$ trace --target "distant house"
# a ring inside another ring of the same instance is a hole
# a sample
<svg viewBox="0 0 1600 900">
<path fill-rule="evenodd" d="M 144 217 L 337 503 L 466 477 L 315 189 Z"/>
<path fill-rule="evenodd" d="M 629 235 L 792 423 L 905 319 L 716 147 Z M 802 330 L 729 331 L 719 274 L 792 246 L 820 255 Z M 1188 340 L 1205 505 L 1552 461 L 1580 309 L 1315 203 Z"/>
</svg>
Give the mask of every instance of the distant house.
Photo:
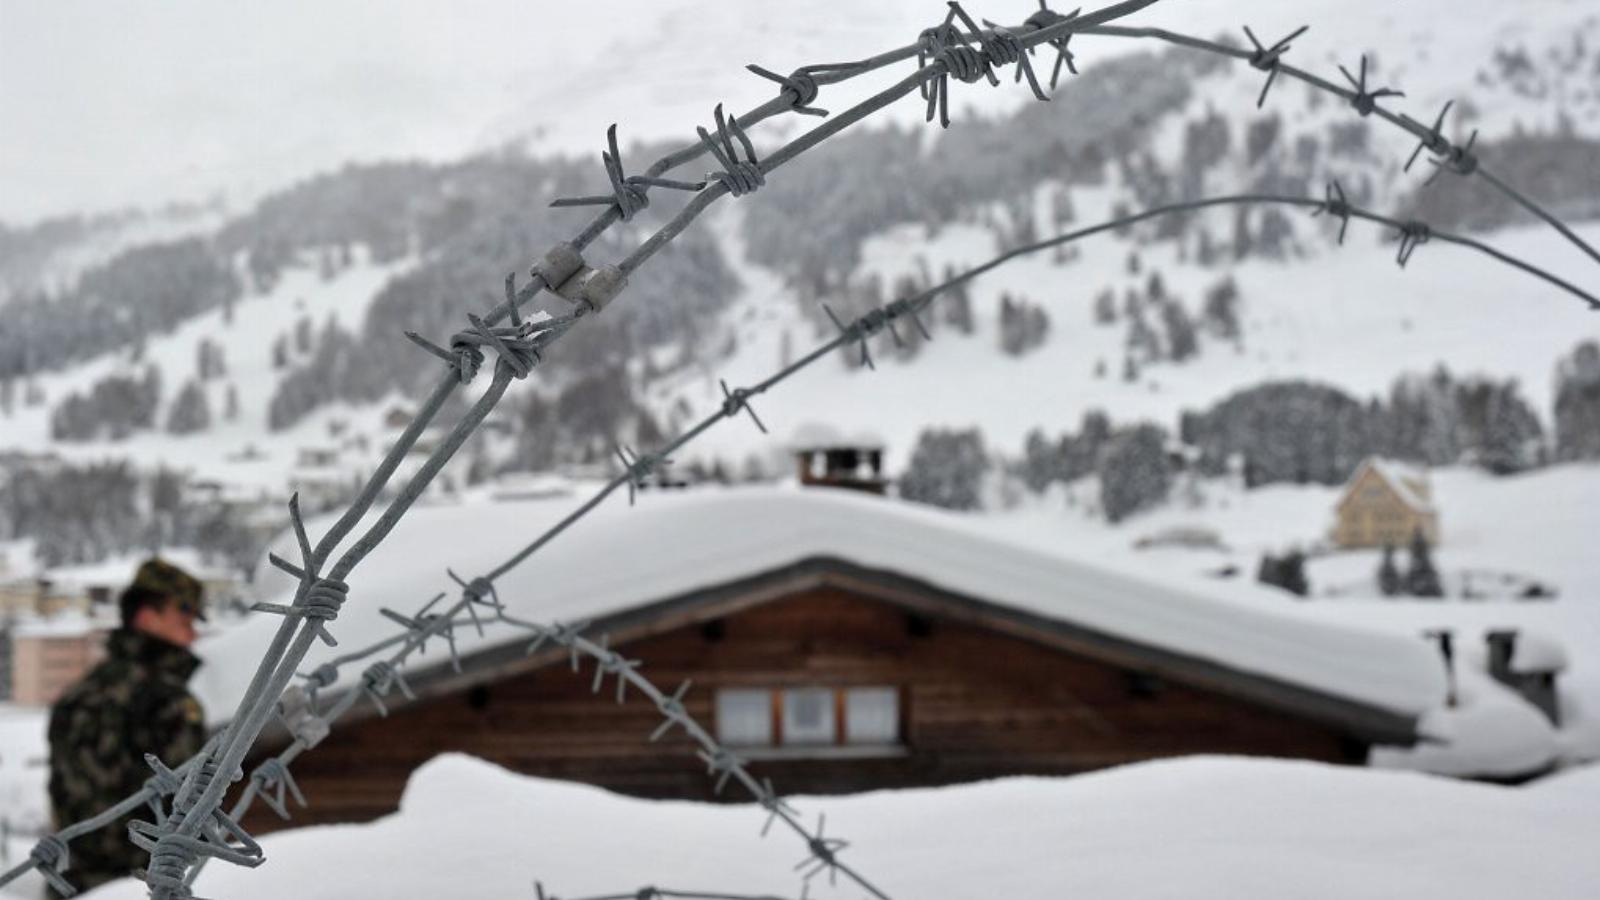
<svg viewBox="0 0 1600 900">
<path fill-rule="evenodd" d="M 62 583 L 50 578 L 32 577 L 0 583 L 0 615 L 25 615 L 51 616 L 63 612 L 84 612 L 89 608 L 91 597 L 76 584 Z"/>
<path fill-rule="evenodd" d="M 19 705 L 40 707 L 52 705 L 66 689 L 82 678 L 85 673 L 103 658 L 105 638 L 108 627 L 82 615 L 69 615 L 50 619 L 18 622 L 10 631 L 10 701 Z"/>
<path fill-rule="evenodd" d="M 9 702 L 13 693 L 12 680 L 13 664 L 12 633 L 14 625 L 10 617 L 0 617 L 0 703 Z"/>
<path fill-rule="evenodd" d="M 1427 473 L 1391 461 L 1372 457 L 1362 463 L 1348 482 L 1336 506 L 1336 521 L 1332 535 L 1335 544 L 1345 548 L 1357 548 L 1406 545 L 1419 529 L 1430 545 L 1437 545 L 1439 538 L 1438 514 L 1433 502 Z"/>
<path fill-rule="evenodd" d="M 1263 755 L 1360 764 L 1374 745 L 1412 745 L 1421 714 L 1443 702 L 1444 684 L 1437 658 L 1422 641 L 1352 629 L 1149 581 L 1086 561 L 996 538 L 958 517 L 857 491 L 762 487 L 668 493 L 603 508 L 496 585 L 511 613 L 529 620 L 583 622 L 667 691 L 692 679 L 684 705 L 703 725 L 787 793 L 830 793 L 963 782 L 1015 774 L 1066 775 L 1151 758 L 1200 753 Z M 564 649 L 550 645 L 528 657 L 525 633 L 457 629 L 462 669 L 454 670 L 434 644 L 405 673 L 417 702 L 392 694 L 386 718 L 363 699 L 294 771 L 312 806 L 295 812 L 295 823 L 369 820 L 396 810 L 409 773 L 440 752 L 461 750 L 527 774 L 578 780 L 645 797 L 717 799 L 702 762 L 679 730 L 650 743 L 660 717 L 654 704 L 631 690 L 619 706 L 610 684 L 593 694 L 590 663 L 574 676 Z M 348 606 L 339 623 L 340 652 L 391 636 L 395 628 L 373 608 L 446 589 L 441 546 L 457 572 L 485 571 L 526 538 L 570 511 L 571 500 L 417 507 L 370 559 L 368 593 L 384 603 Z M 205 697 L 234 698 L 252 674 L 268 620 L 229 629 L 201 648 Z M 293 586 L 287 577 L 263 566 L 255 583 L 270 596 Z M 287 736 L 267 733 L 257 752 L 281 750 Z M 361 680 L 354 667 L 318 701 Z M 250 818 L 251 828 L 284 827 L 269 814 Z"/>
</svg>

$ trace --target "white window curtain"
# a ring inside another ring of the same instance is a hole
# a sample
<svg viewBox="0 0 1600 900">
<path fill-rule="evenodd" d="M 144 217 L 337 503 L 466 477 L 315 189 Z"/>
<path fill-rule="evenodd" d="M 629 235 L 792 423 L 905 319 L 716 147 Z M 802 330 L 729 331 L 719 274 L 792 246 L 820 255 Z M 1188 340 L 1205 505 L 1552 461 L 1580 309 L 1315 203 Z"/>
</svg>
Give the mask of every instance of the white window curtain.
<svg viewBox="0 0 1600 900">
<path fill-rule="evenodd" d="M 716 693 L 716 725 L 718 741 L 731 746 L 770 746 L 773 742 L 771 692 L 764 689 L 722 689 Z"/>
<path fill-rule="evenodd" d="M 899 691 L 892 687 L 868 687 L 864 688 L 851 688 L 846 691 L 846 743 L 875 745 L 894 744 L 899 742 Z"/>
<path fill-rule="evenodd" d="M 835 743 L 836 737 L 834 699 L 834 692 L 826 688 L 801 688 L 784 691 L 783 741 L 787 745 L 829 745 Z"/>
</svg>

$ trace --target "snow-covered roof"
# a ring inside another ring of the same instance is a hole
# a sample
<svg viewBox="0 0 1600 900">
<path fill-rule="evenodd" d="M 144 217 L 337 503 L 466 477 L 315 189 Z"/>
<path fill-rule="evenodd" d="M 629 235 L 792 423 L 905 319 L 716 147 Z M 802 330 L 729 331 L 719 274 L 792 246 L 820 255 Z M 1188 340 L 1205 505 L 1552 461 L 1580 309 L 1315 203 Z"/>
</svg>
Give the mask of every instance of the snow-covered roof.
<svg viewBox="0 0 1600 900">
<path fill-rule="evenodd" d="M 1514 642 L 1510 664 L 1511 671 L 1521 674 L 1544 673 L 1560 673 L 1568 667 L 1568 657 L 1564 644 L 1544 635 L 1528 631 L 1521 631 Z"/>
<path fill-rule="evenodd" d="M 92 586 L 109 586 L 118 588 L 131 584 L 138 567 L 151 556 L 142 553 L 115 556 L 101 562 L 56 568 L 42 574 L 55 584 L 66 587 L 85 588 Z M 195 548 L 164 548 L 158 555 L 201 580 L 225 580 L 239 577 L 237 573 L 225 567 L 205 562 L 200 553 Z"/>
<path fill-rule="evenodd" d="M 20 617 L 15 621 L 13 635 L 18 638 L 58 639 L 83 637 L 93 633 L 113 629 L 119 624 L 114 617 L 87 615 L 73 610 L 46 617 L 34 616 Z"/>
<path fill-rule="evenodd" d="M 1423 641 L 1303 617 L 1274 593 L 1246 583 L 1207 585 L 1113 570 L 1093 561 L 1019 545 L 986 532 L 980 520 L 898 501 L 826 489 L 742 487 L 650 496 L 631 509 L 624 501 L 606 504 L 496 583 L 512 614 L 537 621 L 572 621 L 602 617 L 644 603 L 758 575 L 804 560 L 825 557 L 920 579 L 956 594 L 1073 623 L 1077 626 L 1403 714 L 1418 714 L 1439 703 L 1445 689 L 1437 654 Z M 415 609 L 437 592 L 457 593 L 446 567 L 468 578 L 493 567 L 575 506 L 568 500 L 453 505 L 415 508 L 351 577 L 351 596 L 333 630 L 342 646 L 314 649 L 307 665 L 393 635 L 395 627 L 378 608 Z M 214 716 L 229 716 L 279 620 L 263 616 L 201 642 L 198 651 L 207 662 L 195 684 Z M 262 598 L 280 598 L 294 587 L 290 577 L 263 563 L 254 581 Z M 468 628 L 457 635 L 464 653 L 521 638 L 490 629 L 485 637 Z M 294 560 L 293 539 L 286 533 L 273 542 L 275 552 Z M 313 540 L 326 529 L 330 518 L 311 523 Z"/>
<path fill-rule="evenodd" d="M 1367 459 L 1355 471 L 1339 501 L 1342 506 L 1365 471 L 1371 469 L 1391 487 L 1402 501 L 1418 513 L 1430 513 L 1434 511 L 1429 493 L 1429 484 L 1427 471 L 1399 461 L 1374 456 Z"/>
<path fill-rule="evenodd" d="M 870 430 L 862 429 L 849 432 L 828 423 L 813 420 L 802 423 L 793 430 L 787 444 L 790 449 L 798 451 L 802 450 L 841 447 L 868 448 L 882 448 L 887 444 L 882 436 Z"/>
</svg>

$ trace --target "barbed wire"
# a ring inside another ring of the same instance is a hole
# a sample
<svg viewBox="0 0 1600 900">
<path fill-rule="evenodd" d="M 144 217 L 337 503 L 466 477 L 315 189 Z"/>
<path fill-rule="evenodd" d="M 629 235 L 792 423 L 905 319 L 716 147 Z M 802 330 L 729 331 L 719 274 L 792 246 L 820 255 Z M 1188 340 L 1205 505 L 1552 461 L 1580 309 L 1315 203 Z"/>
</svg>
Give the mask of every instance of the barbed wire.
<svg viewBox="0 0 1600 900">
<path fill-rule="evenodd" d="M 625 288 L 629 276 L 724 195 L 740 196 L 759 187 L 771 172 L 845 128 L 928 83 L 954 73 L 963 81 L 975 81 L 994 66 L 1008 63 L 1010 51 L 1061 39 L 1084 26 L 1104 23 L 1151 5 L 1156 0 L 1126 0 L 1093 13 L 1042 25 L 1032 23 L 1001 52 L 993 41 L 975 50 L 966 38 L 937 46 L 925 35 L 914 47 L 933 52 L 933 59 L 893 86 L 835 116 L 758 160 L 744 130 L 763 118 L 803 105 L 808 83 L 849 78 L 892 62 L 892 53 L 852 66 L 812 67 L 781 88 L 778 97 L 743 117 L 716 116 L 721 147 L 701 128 L 700 142 L 653 164 L 642 179 L 624 177 L 618 154 L 603 158 L 617 198 L 575 238 L 548 251 L 519 291 L 514 275 L 505 279 L 506 302 L 483 318 L 468 317 L 473 330 L 453 336 L 447 350 L 414 335 L 411 339 L 447 361 L 448 371 L 344 515 L 313 549 L 295 505 L 289 512 L 302 554 L 298 565 L 274 558 L 274 563 L 300 580 L 293 603 L 277 610 L 284 618 L 228 725 L 203 765 L 190 769 L 173 800 L 174 810 L 153 840 L 151 864 L 146 876 L 152 900 L 183 900 L 191 895 L 186 875 L 202 857 L 239 857 L 218 835 L 244 832 L 220 811 L 222 799 L 284 690 L 314 641 L 334 642 L 322 624 L 334 620 L 349 591 L 347 576 L 380 543 L 502 397 L 513 379 L 526 378 L 545 350 L 588 315 L 600 312 Z M 709 152 L 724 166 L 663 226 L 618 263 L 591 267 L 581 256 L 582 249 L 615 221 L 628 219 L 648 201 L 648 191 L 665 171 Z M 485 347 L 498 354 L 490 386 L 408 480 L 381 516 L 324 572 L 330 554 L 364 516 L 422 432 L 458 386 L 471 381 L 481 365 Z M 546 289 L 574 303 L 573 313 L 537 323 L 521 321 L 518 307 Z M 735 154 L 734 138 L 738 138 L 746 156 Z"/>
<path fill-rule="evenodd" d="M 535 633 L 530 654 L 548 640 L 567 650 L 576 669 L 581 655 L 596 660 L 596 689 L 607 676 L 618 679 L 618 700 L 629 683 L 657 704 L 666 720 L 653 739 L 676 725 L 693 737 L 719 788 L 735 779 L 769 812 L 767 827 L 780 820 L 805 840 L 809 854 L 798 866 L 806 881 L 823 871 L 846 876 L 879 898 L 887 897 L 836 857 L 846 842 L 807 829 L 777 794 L 681 710 L 686 685 L 667 695 L 637 671 L 640 664 L 580 635 L 582 627 L 559 623 L 542 626 L 508 617 L 493 590 L 493 580 L 524 561 L 626 484 L 632 489 L 674 452 L 722 420 L 745 413 L 764 430 L 749 401 L 832 351 L 856 342 L 870 364 L 867 339 L 885 330 L 900 343 L 894 321 L 907 316 L 927 335 L 916 315 L 933 297 L 1025 252 L 1056 246 L 1154 217 L 1226 204 L 1280 204 L 1304 207 L 1342 221 L 1361 219 L 1396 229 L 1401 239 L 1398 260 L 1403 267 L 1420 245 L 1433 239 L 1476 249 L 1599 306 L 1595 297 L 1549 272 L 1476 240 L 1358 208 L 1333 185 L 1323 199 L 1252 193 L 1173 204 L 1020 248 L 939 285 L 863 314 L 847 325 L 834 317 L 839 334 L 805 356 L 751 387 L 727 388 L 721 408 L 654 453 L 639 455 L 617 448 L 625 472 L 489 574 L 461 583 L 464 597 L 444 613 L 428 613 L 438 596 L 414 616 L 391 615 L 407 629 L 364 651 L 344 655 L 305 676 L 313 686 L 309 694 L 290 684 L 313 642 L 337 643 L 327 629 L 348 597 L 350 573 L 376 548 L 503 396 L 512 381 L 526 377 L 551 345 L 622 292 L 630 275 L 724 195 L 741 196 L 760 187 L 772 171 L 872 113 L 918 90 L 928 100 L 928 118 L 947 120 L 948 77 L 999 84 L 993 69 L 1010 64 L 1037 89 L 1028 56 L 1042 44 L 1058 51 L 1053 85 L 1063 65 L 1075 72 L 1068 42 L 1074 34 L 1156 37 L 1245 59 L 1275 78 L 1278 71 L 1339 93 L 1341 89 L 1281 62 L 1292 37 L 1250 53 L 1154 29 L 1126 29 L 1104 24 L 1153 4 L 1157 0 L 1129 0 L 1086 14 L 1064 16 L 1043 8 L 1016 29 L 959 30 L 955 19 L 972 28 L 971 18 L 954 2 L 943 24 L 927 30 L 915 44 L 854 63 L 803 67 L 784 77 L 752 65 L 751 72 L 780 84 L 779 96 L 741 116 L 727 117 L 715 109 L 716 135 L 699 127 L 700 141 L 659 159 L 641 176 L 625 176 L 612 129 L 602 160 L 614 191 L 609 205 L 572 239 L 549 249 L 520 289 L 515 274 L 505 279 L 505 301 L 450 339 L 447 349 L 409 332 L 408 338 L 445 362 L 448 370 L 342 516 L 313 547 L 294 499 L 289 516 L 300 554 L 298 564 L 271 555 L 271 563 L 298 579 L 293 603 L 261 607 L 284 617 L 226 729 L 195 757 L 170 770 L 156 761 L 146 787 L 98 815 L 45 837 L 26 863 L 0 876 L 0 886 L 37 867 L 58 891 L 72 892 L 60 875 L 67 866 L 67 843 L 143 806 L 153 807 L 157 823 L 137 823 L 135 840 L 152 852 L 146 879 L 155 900 L 188 899 L 200 863 L 209 857 L 254 866 L 265 858 L 238 821 L 257 797 L 279 814 L 306 800 L 288 769 L 296 757 L 326 738 L 331 724 L 364 696 L 379 706 L 392 689 L 411 695 L 399 667 L 431 637 L 447 639 L 455 664 L 453 629 L 493 621 Z M 746 129 L 784 111 L 815 115 L 817 88 L 920 55 L 918 71 L 758 159 Z M 488 349 L 497 354 L 491 383 L 367 529 L 328 567 L 333 552 L 362 522 L 411 450 L 457 388 L 474 380 Z M 607 228 L 646 207 L 652 186 L 695 192 L 683 209 L 615 265 L 590 266 L 580 252 Z M 257 768 L 230 814 L 219 808 L 229 785 L 243 778 L 241 764 L 270 718 L 277 714 L 295 737 L 289 748 Z M 1436 126 L 1418 138 L 1455 172 L 1480 174 L 1538 213 L 1582 249 L 1594 252 L 1559 221 L 1485 172 L 1465 146 L 1449 145 Z M 325 716 L 315 710 L 314 692 L 335 682 L 340 667 L 398 645 L 400 650 L 364 670 L 361 690 L 346 691 Z M 571 313 L 524 321 L 519 310 L 545 289 L 571 302 Z M 724 168 L 698 183 L 663 179 L 663 173 L 709 153 Z M 1391 117 L 1375 104 L 1383 93 L 1366 91 L 1364 70 L 1351 103 Z M 556 202 L 561 205 L 598 205 L 607 198 L 594 196 Z M 1402 116 L 1392 118 L 1407 130 L 1421 126 Z M 170 795 L 170 814 L 161 815 L 161 802 Z"/>
</svg>

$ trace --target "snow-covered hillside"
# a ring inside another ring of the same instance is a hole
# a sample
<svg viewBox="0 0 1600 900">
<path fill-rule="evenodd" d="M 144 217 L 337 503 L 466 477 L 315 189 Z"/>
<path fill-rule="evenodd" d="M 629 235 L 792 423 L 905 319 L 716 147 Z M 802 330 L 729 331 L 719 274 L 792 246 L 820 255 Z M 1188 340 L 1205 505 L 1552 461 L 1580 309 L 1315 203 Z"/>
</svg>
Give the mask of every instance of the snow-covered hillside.
<svg viewBox="0 0 1600 900">
<path fill-rule="evenodd" d="M 137 361 L 127 352 L 111 353 L 65 371 L 40 375 L 35 381 L 46 397 L 46 405 L 16 408 L 4 421 L 4 445 L 11 449 L 55 452 L 69 459 L 88 461 L 123 455 L 144 466 L 164 465 L 246 490 L 280 493 L 300 463 L 299 448 L 339 448 L 346 480 L 365 470 L 385 446 L 345 447 L 344 438 L 366 433 L 379 442 L 386 431 L 378 420 L 382 404 L 360 410 L 331 406 L 280 433 L 268 432 L 266 411 L 283 372 L 273 366 L 273 342 L 293 334 L 297 321 L 308 318 L 318 332 L 331 319 L 350 329 L 361 321 L 371 300 L 388 279 L 407 268 L 409 261 L 378 265 L 360 259 L 330 280 L 307 268 L 293 269 L 268 293 L 248 293 L 228 311 L 220 308 L 193 318 L 168 333 L 151 337 Z M 55 404 L 72 392 L 86 392 L 94 382 L 113 374 L 137 375 L 148 364 L 157 367 L 167 388 L 154 421 L 165 424 L 179 385 L 196 376 L 197 345 L 204 339 L 220 344 L 227 373 L 203 384 L 213 424 L 201 433 L 174 436 L 159 427 L 119 441 L 57 442 L 51 439 L 50 416 Z M 330 434 L 328 422 L 358 419 L 348 434 Z M 236 391 L 239 415 L 231 420 L 225 415 L 228 389 Z M 289 365 L 298 363 L 303 354 L 290 353 Z"/>
<path fill-rule="evenodd" d="M 1077 262 L 1059 265 L 1046 253 L 1023 259 L 983 277 L 972 291 L 976 333 L 968 337 L 945 328 L 908 364 L 879 356 L 877 372 L 847 368 L 842 359 L 815 366 L 759 399 L 764 421 L 781 438 L 818 419 L 845 431 L 873 431 L 886 442 L 893 465 L 901 464 L 920 430 L 931 425 L 979 426 L 996 450 L 1015 455 L 1030 428 L 1069 429 L 1091 408 L 1107 410 L 1118 423 L 1149 419 L 1173 428 L 1180 410 L 1204 408 L 1237 389 L 1275 378 L 1303 378 L 1338 385 L 1360 397 L 1383 395 L 1397 375 L 1428 371 L 1441 363 L 1458 372 L 1517 379 L 1530 401 L 1548 416 L 1555 360 L 1583 339 L 1600 336 L 1600 322 L 1580 304 L 1485 259 L 1452 248 L 1428 247 L 1403 272 L 1392 264 L 1393 249 L 1370 232 L 1353 236 L 1342 249 L 1296 263 L 1251 260 L 1230 269 L 1242 291 L 1245 333 L 1242 352 L 1225 342 L 1206 342 L 1195 361 L 1149 367 L 1131 384 L 1120 377 L 1126 329 L 1094 325 L 1092 300 L 1102 290 L 1142 286 L 1153 268 L 1161 272 L 1170 292 L 1192 306 L 1221 273 L 1181 263 L 1168 246 L 1141 249 L 1143 273 L 1127 273 L 1127 247 L 1109 239 L 1085 244 Z M 682 398 L 702 415 L 722 401 L 718 378 L 736 386 L 761 380 L 781 367 L 786 333 L 796 357 L 824 339 L 778 280 L 746 264 L 747 297 L 728 315 L 739 342 L 732 358 L 663 380 L 651 393 L 661 410 Z M 973 266 L 996 253 L 992 235 L 978 228 L 953 226 L 931 239 L 919 228 L 902 229 L 869 244 L 866 265 L 887 280 L 917 271 L 917 262 Z M 1005 292 L 1041 303 L 1051 317 L 1051 334 L 1043 347 L 1017 359 L 999 353 L 998 309 Z M 1495 244 L 1581 278 L 1585 263 L 1543 230 L 1530 227 L 1498 232 Z M 712 432 L 686 455 L 739 459 L 767 443 L 754 429 L 731 427 Z M 1578 229 L 1591 242 L 1600 241 L 1600 225 Z"/>
<path fill-rule="evenodd" d="M 1129 242 L 1106 236 L 1083 244 L 1073 262 L 1059 263 L 1049 254 L 1019 261 L 981 280 L 975 289 L 976 334 L 962 338 L 947 330 L 912 364 L 886 363 L 875 377 L 824 364 L 762 401 L 782 438 L 812 418 L 879 432 L 896 462 L 921 428 L 933 424 L 980 424 L 996 448 L 1014 454 L 1028 429 L 1066 427 L 1092 406 L 1108 409 L 1117 422 L 1151 418 L 1171 427 L 1177 414 L 1264 379 L 1294 377 L 1326 381 L 1362 397 L 1384 391 L 1396 376 L 1445 364 L 1459 372 L 1516 378 L 1535 409 L 1548 415 L 1553 361 L 1600 329 L 1579 305 L 1552 288 L 1456 247 L 1425 246 L 1404 273 L 1393 266 L 1391 237 L 1357 223 L 1348 246 L 1333 251 L 1297 215 L 1298 242 L 1310 257 L 1203 268 L 1170 241 L 1139 249 L 1141 273 L 1128 273 Z M 1600 22 L 1582 3 L 1543 0 L 1538 15 L 1485 3 L 1464 21 L 1457 3 L 1384 4 L 1363 15 L 1344 4 L 1161 3 L 1134 20 L 1212 35 L 1248 20 L 1261 34 L 1278 34 L 1306 20 L 1315 27 L 1295 43 L 1295 60 L 1328 73 L 1369 49 L 1382 79 L 1408 91 L 1390 105 L 1425 118 L 1446 98 L 1470 96 L 1451 128 L 1482 127 L 1486 141 L 1520 129 L 1550 128 L 1562 113 L 1580 133 L 1600 134 L 1600 93 L 1587 89 L 1584 72 L 1598 63 L 1583 35 L 1600 36 Z M 760 3 L 709 18 L 680 3 L 617 6 L 619 15 L 650 18 L 655 28 L 618 32 L 616 51 L 555 67 L 562 75 L 526 84 L 527 110 L 562 107 L 563 117 L 517 112 L 507 122 L 539 121 L 530 152 L 591 152 L 607 121 L 624 121 L 626 138 L 680 137 L 716 98 L 738 107 L 759 101 L 770 86 L 738 68 L 747 56 L 780 70 L 806 59 L 860 56 L 907 37 L 939 9 L 904 0 L 845 17 L 803 4 L 775 16 Z M 361 411 L 329 406 L 284 434 L 267 434 L 265 408 L 280 375 L 266 364 L 270 342 L 303 314 L 358 328 L 371 294 L 413 262 L 351 269 L 325 283 L 303 268 L 266 296 L 247 296 L 232 327 L 210 312 L 151 342 L 149 358 L 162 368 L 169 395 L 192 373 L 195 341 L 203 335 L 221 343 L 239 391 L 240 418 L 188 437 L 141 432 L 128 441 L 56 447 L 72 457 L 122 456 L 192 468 L 196 475 L 252 485 L 282 484 L 300 449 L 330 443 L 329 421 L 345 422 L 340 441 L 381 449 L 387 435 L 377 420 L 389 400 Z M 669 422 L 680 401 L 698 413 L 721 401 L 717 378 L 747 383 L 778 367 L 785 342 L 797 353 L 822 336 L 780 277 L 749 262 L 737 206 L 708 221 L 746 286 L 743 298 L 703 331 L 735 336 L 738 350 L 726 360 L 710 350 L 727 342 L 704 339 L 696 365 L 651 385 L 647 406 Z M 1234 275 L 1242 293 L 1243 350 L 1216 342 L 1184 365 L 1150 365 L 1132 382 L 1121 379 L 1124 329 L 1091 325 L 1091 301 L 1101 290 L 1139 286 L 1154 271 L 1191 311 L 1223 273 Z M 1332 101 L 1314 104 L 1303 87 L 1285 84 L 1256 112 L 1260 72 L 1232 63 L 1195 81 L 1184 108 L 1154 124 L 1148 149 L 1162 165 L 1174 167 L 1187 123 L 1211 109 L 1228 119 L 1234 148 L 1205 181 L 1210 192 L 1244 191 L 1256 175 L 1243 147 L 1247 124 L 1273 113 L 1284 117 L 1282 145 L 1359 119 Z M 993 231 L 977 224 L 951 223 L 934 235 L 918 224 L 894 228 L 867 241 L 856 281 L 975 264 L 997 252 Z M 44 449 L 49 412 L 66 393 L 128 366 L 122 353 L 39 378 L 46 403 L 3 418 L 6 447 Z M 1365 154 L 1334 167 L 1361 173 L 1380 209 L 1398 203 L 1421 179 L 1398 172 L 1410 142 L 1380 127 Z M 1044 346 L 1017 360 L 996 352 L 998 299 L 1005 291 L 1043 306 L 1053 326 Z M 1592 281 L 1589 262 L 1544 228 L 1520 227 L 1489 236 L 1491 242 L 1582 284 Z M 1033 101 L 1008 82 L 1003 89 L 961 85 L 957 107 L 991 117 Z M 1107 187 L 1072 189 L 1077 224 L 1096 221 L 1130 198 L 1116 171 Z M 725 428 L 690 454 L 738 459 L 767 450 L 754 433 Z M 1085 36 L 1074 43 L 1084 67 L 1139 49 L 1157 49 L 1148 42 Z M 594 10 L 543 15 L 543 35 L 576 29 Z M 913 99 L 864 127 L 919 120 L 922 106 Z M 604 73 L 618 57 L 653 75 L 649 85 Z M 757 143 L 769 146 L 800 118 L 756 129 Z M 1511 50 L 1525 51 L 1533 74 L 1504 71 Z M 246 444 L 256 444 L 270 460 L 234 463 Z M 1228 234 L 1227 212 L 1203 220 L 1215 234 Z M 997 18 L 1026 14 L 1026 5 L 982 12 Z M 679 51 L 690 37 L 709 51 L 686 56 Z M 1578 233 L 1600 244 L 1600 226 L 1583 226 Z M 223 408 L 220 383 L 212 385 L 211 409 Z M 806 22 L 798 38 L 779 22 Z M 353 470 L 369 457 L 347 452 Z M 955 129 L 983 128 L 969 117 Z M 568 102 L 581 85 L 584 103 Z"/>
<path fill-rule="evenodd" d="M 1587 900 L 1600 873 L 1592 848 L 1600 799 L 1600 773 L 1591 768 L 1528 787 L 1505 788 L 1304 763 L 1219 757 L 1144 764 L 1068 779 L 1008 779 L 960 787 L 795 800 L 808 822 L 825 813 L 827 835 L 851 841 L 839 856 L 894 898 L 1046 900 L 1070 895 L 1138 900 L 1234 900 L 1243 896 L 1301 900 L 1403 897 L 1489 898 L 1528 893 L 1546 900 Z M 632 896 L 641 886 L 791 897 L 800 895 L 794 864 L 806 851 L 790 834 L 757 835 L 763 813 L 757 808 L 632 800 L 584 786 L 522 778 L 468 757 L 444 755 L 415 773 L 397 814 L 368 825 L 324 827 L 278 833 L 263 840 L 267 862 L 254 871 L 214 864 L 196 884 L 199 892 L 233 898 L 336 898 L 355 892 L 395 899 L 531 896 L 534 880 L 558 896 Z M 859 897 L 862 892 L 841 877 L 836 887 L 823 874 L 809 884 L 814 900 Z M 144 885 L 129 880 L 88 894 L 95 900 L 144 897 Z"/>
</svg>

